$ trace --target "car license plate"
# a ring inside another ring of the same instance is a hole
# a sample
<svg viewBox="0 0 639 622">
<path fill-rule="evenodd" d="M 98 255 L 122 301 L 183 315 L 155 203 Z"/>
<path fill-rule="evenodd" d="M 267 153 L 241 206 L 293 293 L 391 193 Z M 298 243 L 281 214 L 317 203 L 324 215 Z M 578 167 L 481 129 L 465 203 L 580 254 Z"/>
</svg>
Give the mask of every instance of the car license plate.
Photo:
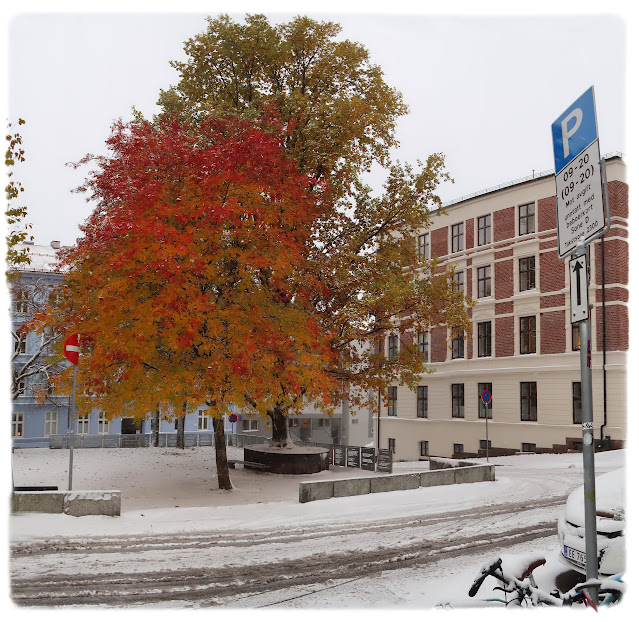
<svg viewBox="0 0 639 622">
<path fill-rule="evenodd" d="M 577 565 L 586 568 L 586 556 L 584 552 L 577 550 L 567 546 L 564 546 L 564 550 L 563 555 Z"/>
</svg>

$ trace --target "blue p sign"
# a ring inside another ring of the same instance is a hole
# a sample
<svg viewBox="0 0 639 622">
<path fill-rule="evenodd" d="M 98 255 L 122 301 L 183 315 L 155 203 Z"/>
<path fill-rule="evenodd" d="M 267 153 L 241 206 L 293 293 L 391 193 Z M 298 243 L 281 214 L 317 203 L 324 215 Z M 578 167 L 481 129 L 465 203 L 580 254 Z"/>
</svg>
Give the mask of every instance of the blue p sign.
<svg viewBox="0 0 639 622">
<path fill-rule="evenodd" d="M 570 106 L 552 125 L 553 144 L 556 174 L 560 171 L 572 160 L 597 139 L 597 130 L 594 93 L 594 87 L 590 87 L 587 91 Z"/>
</svg>

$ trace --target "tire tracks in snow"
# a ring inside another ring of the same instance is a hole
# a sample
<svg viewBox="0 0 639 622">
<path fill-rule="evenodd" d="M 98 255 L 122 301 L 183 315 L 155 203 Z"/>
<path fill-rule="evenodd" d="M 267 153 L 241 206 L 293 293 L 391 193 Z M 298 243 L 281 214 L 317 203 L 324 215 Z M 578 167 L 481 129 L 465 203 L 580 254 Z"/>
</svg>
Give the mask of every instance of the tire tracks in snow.
<svg viewBox="0 0 639 622">
<path fill-rule="evenodd" d="M 66 558 L 99 558 L 112 553 L 124 554 L 130 567 L 149 550 L 163 551 L 172 556 L 179 556 L 181 550 L 224 547 L 235 549 L 238 560 L 250 553 L 250 547 L 283 545 L 279 560 L 265 561 L 255 560 L 218 567 L 196 567 L 177 570 L 151 570 L 142 564 L 137 572 L 110 572 L 91 569 L 87 573 L 55 572 L 35 576 L 15 570 L 12 574 L 12 596 L 16 604 L 30 606 L 123 606 L 158 605 L 171 602 L 183 606 L 269 606 L 285 600 L 281 590 L 289 597 L 291 589 L 329 589 L 350 581 L 384 572 L 428 565 L 441 559 L 494 551 L 498 548 L 549 536 L 556 532 L 556 520 L 540 522 L 534 517 L 537 511 L 560 507 L 566 500 L 564 496 L 526 503 L 509 503 L 452 512 L 337 525 L 327 524 L 277 531 L 209 533 L 69 539 L 59 542 L 48 540 L 13 545 L 11 562 L 50 559 L 58 569 L 64 570 Z M 321 552 L 304 554 L 304 548 L 312 541 L 323 545 Z M 283 557 L 288 549 L 295 549 L 295 558 Z M 516 517 L 522 524 L 513 529 L 512 518 Z M 363 550 L 361 536 L 365 536 L 369 544 Z"/>
</svg>

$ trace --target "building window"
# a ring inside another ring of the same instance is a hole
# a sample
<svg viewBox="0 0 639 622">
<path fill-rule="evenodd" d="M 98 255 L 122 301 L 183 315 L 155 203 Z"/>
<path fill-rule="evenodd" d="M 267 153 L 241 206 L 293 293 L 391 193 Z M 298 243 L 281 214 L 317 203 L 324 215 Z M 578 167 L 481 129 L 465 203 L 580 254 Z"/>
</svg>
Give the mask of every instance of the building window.
<svg viewBox="0 0 639 622">
<path fill-rule="evenodd" d="M 429 455 L 429 446 L 428 441 L 427 441 L 421 440 L 423 441 L 419 441 L 420 457 L 428 457 Z"/>
<path fill-rule="evenodd" d="M 452 418 L 464 418 L 464 384 L 451 384 L 452 404 Z"/>
<path fill-rule="evenodd" d="M 464 333 L 462 329 L 458 327 L 454 327 L 456 328 L 451 329 L 451 341 L 452 359 L 464 359 Z"/>
<path fill-rule="evenodd" d="M 580 351 L 580 339 L 579 324 L 572 324 L 572 351 Z"/>
<path fill-rule="evenodd" d="M 534 203 L 519 206 L 519 235 L 525 235 L 535 232 L 535 207 Z"/>
<path fill-rule="evenodd" d="M 19 334 L 17 339 L 14 339 L 14 352 L 20 354 L 25 354 L 27 349 L 27 336 L 23 334 Z"/>
<path fill-rule="evenodd" d="M 393 360 L 397 358 L 398 354 L 399 346 L 399 339 L 397 335 L 392 335 L 388 337 L 388 356 L 389 360 Z"/>
<path fill-rule="evenodd" d="M 26 382 L 25 380 L 22 380 L 18 381 L 17 391 L 19 395 L 24 395 L 26 391 Z"/>
<path fill-rule="evenodd" d="M 58 433 L 58 415 L 57 411 L 45 411 L 44 436 L 54 435 Z"/>
<path fill-rule="evenodd" d="M 24 428 L 24 413 L 14 412 L 12 415 L 12 437 L 22 437 L 24 433 L 23 426 Z"/>
<path fill-rule="evenodd" d="M 536 352 L 536 316 L 520 317 L 520 354 L 530 354 Z"/>
<path fill-rule="evenodd" d="M 484 440 L 480 440 L 480 449 L 483 450 L 489 449 L 492 447 L 491 442 L 490 440 L 482 439 Z"/>
<path fill-rule="evenodd" d="M 581 387 L 581 382 L 572 382 L 572 397 L 573 423 L 582 423 L 582 410 Z"/>
<path fill-rule="evenodd" d="M 27 290 L 21 289 L 14 292 L 14 310 L 16 314 L 24 314 L 28 313 L 28 307 L 29 295 Z"/>
<path fill-rule="evenodd" d="M 89 415 L 82 415 L 77 417 L 77 434 L 89 434 Z"/>
<path fill-rule="evenodd" d="M 397 386 L 390 386 L 388 390 L 388 416 L 397 416 Z"/>
<path fill-rule="evenodd" d="M 521 421 L 537 421 L 537 382 L 520 382 Z"/>
<path fill-rule="evenodd" d="M 478 414 L 479 418 L 484 418 L 492 419 L 493 417 L 492 413 L 493 399 L 487 405 L 482 401 L 482 396 L 485 391 L 489 391 L 492 398 L 492 383 L 478 383 Z"/>
<path fill-rule="evenodd" d="M 460 272 L 455 272 L 453 275 L 453 280 L 455 284 L 456 291 L 461 291 L 463 294 L 464 290 L 464 275 L 463 271 L 458 271 Z"/>
<path fill-rule="evenodd" d="M 534 289 L 536 285 L 535 270 L 535 256 L 519 258 L 519 291 L 525 291 Z"/>
<path fill-rule="evenodd" d="M 464 452 L 464 448 L 463 444 L 460 444 L 456 443 L 454 444 L 453 445 L 453 450 L 454 454 L 463 454 Z"/>
<path fill-rule="evenodd" d="M 463 238 L 464 234 L 464 226 L 463 222 L 452 225 L 451 230 L 451 252 L 453 253 L 458 252 L 464 249 L 464 242 Z"/>
<path fill-rule="evenodd" d="M 478 241 L 478 246 L 486 245 L 491 243 L 491 214 L 479 217 L 478 217 L 477 221 Z"/>
<path fill-rule="evenodd" d="M 209 417 L 203 409 L 198 409 L 198 430 L 209 430 Z"/>
<path fill-rule="evenodd" d="M 393 438 L 388 438 L 388 448 L 394 455 L 396 451 L 396 440 Z"/>
<path fill-rule="evenodd" d="M 429 355 L 429 332 L 418 333 L 417 343 L 418 349 L 423 356 L 425 361 L 428 361 Z"/>
<path fill-rule="evenodd" d="M 47 396 L 51 397 L 55 395 L 55 390 L 56 388 L 54 383 L 48 382 L 47 387 Z"/>
<path fill-rule="evenodd" d="M 430 234 L 426 233 L 418 236 L 418 254 L 420 259 L 425 260 L 429 259 L 429 235 Z"/>
<path fill-rule="evenodd" d="M 486 321 L 484 322 L 478 322 L 477 326 L 478 344 L 478 357 L 490 357 L 492 354 L 492 321 Z"/>
<path fill-rule="evenodd" d="M 257 431 L 258 429 L 258 421 L 255 419 L 243 419 L 242 422 L 242 430 L 245 431 Z"/>
<path fill-rule="evenodd" d="M 428 386 L 417 386 L 417 418 L 427 418 L 428 414 Z"/>
<path fill-rule="evenodd" d="M 490 266 L 485 266 L 477 268 L 477 298 L 487 297 L 491 295 L 491 273 Z"/>
<path fill-rule="evenodd" d="M 536 444 L 534 443 L 522 443 L 522 452 L 529 453 L 535 453 L 536 451 Z"/>
<path fill-rule="evenodd" d="M 106 412 L 100 412 L 98 419 L 98 434 L 109 434 L 110 428 L 110 423 L 106 416 Z"/>
</svg>

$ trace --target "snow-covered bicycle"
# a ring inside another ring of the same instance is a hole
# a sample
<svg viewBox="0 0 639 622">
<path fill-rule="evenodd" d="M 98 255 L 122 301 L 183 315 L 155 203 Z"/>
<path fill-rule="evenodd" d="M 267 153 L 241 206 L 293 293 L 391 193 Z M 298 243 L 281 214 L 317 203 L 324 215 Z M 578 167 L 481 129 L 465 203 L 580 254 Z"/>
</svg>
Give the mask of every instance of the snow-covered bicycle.
<svg viewBox="0 0 639 622">
<path fill-rule="evenodd" d="M 456 603 L 447 603 L 438 605 L 443 608 L 465 606 L 518 606 L 522 607 L 543 606 L 571 606 L 575 604 L 583 604 L 597 609 L 601 605 L 606 606 L 620 602 L 624 592 L 625 585 L 621 580 L 621 574 L 604 579 L 591 579 L 576 585 L 570 590 L 563 593 L 556 589 L 548 593 L 538 587 L 533 576 L 533 570 L 546 563 L 544 558 L 535 559 L 517 576 L 504 570 L 501 558 L 496 558 L 484 564 L 474 581 L 467 595 L 474 598 L 487 577 L 494 577 L 499 583 L 492 590 L 500 593 L 494 597 Z M 598 602 L 594 603 L 591 599 L 588 588 L 598 589 Z"/>
</svg>

